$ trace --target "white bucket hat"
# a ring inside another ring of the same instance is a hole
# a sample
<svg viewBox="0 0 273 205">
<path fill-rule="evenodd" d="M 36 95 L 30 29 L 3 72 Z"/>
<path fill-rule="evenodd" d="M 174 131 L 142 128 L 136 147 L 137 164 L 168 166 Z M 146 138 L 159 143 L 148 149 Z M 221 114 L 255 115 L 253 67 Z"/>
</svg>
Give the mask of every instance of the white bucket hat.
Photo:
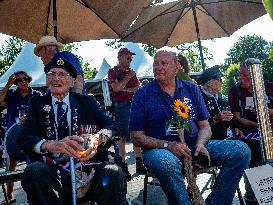
<svg viewBox="0 0 273 205">
<path fill-rule="evenodd" d="M 39 42 L 34 49 L 34 53 L 36 56 L 40 56 L 39 52 L 42 47 L 47 46 L 54 45 L 58 47 L 59 49 L 60 50 L 63 45 L 61 44 L 63 43 L 58 42 L 54 36 L 44 36 L 40 38 Z"/>
</svg>

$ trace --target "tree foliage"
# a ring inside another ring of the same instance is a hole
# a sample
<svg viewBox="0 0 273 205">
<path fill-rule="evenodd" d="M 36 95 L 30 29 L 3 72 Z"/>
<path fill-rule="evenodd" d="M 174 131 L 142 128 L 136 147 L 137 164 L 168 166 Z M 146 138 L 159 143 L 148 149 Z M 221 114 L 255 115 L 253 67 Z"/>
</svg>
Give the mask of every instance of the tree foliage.
<svg viewBox="0 0 273 205">
<path fill-rule="evenodd" d="M 239 82 L 238 78 L 239 74 L 239 67 L 240 63 L 245 61 L 248 58 L 256 58 L 260 60 L 262 64 L 263 70 L 264 79 L 273 81 L 273 43 L 269 43 L 262 38 L 256 35 L 248 35 L 246 36 L 240 37 L 238 41 L 232 46 L 228 53 L 228 57 L 225 59 L 225 63 L 222 67 L 223 72 L 225 73 L 222 91 L 225 96 L 232 86 Z"/>
<path fill-rule="evenodd" d="M 245 59 L 250 58 L 257 58 L 261 60 L 262 62 L 267 56 L 268 46 L 269 46 L 268 42 L 263 39 L 262 37 L 255 35 L 248 35 L 239 38 L 238 42 L 235 43 L 229 51 L 227 55 L 229 57 L 225 59 L 225 63 L 226 65 L 243 62 Z"/>
<path fill-rule="evenodd" d="M 230 88 L 237 84 L 238 84 L 239 80 L 239 70 L 240 64 L 231 64 L 228 68 L 224 76 L 222 89 L 222 93 L 223 95 L 227 95 L 229 91 Z"/>
<path fill-rule="evenodd" d="M 192 72 L 197 72 L 202 70 L 202 65 L 200 56 L 200 52 L 199 47 L 197 42 L 193 42 L 195 43 L 186 43 L 176 46 L 177 49 L 180 50 L 180 53 L 187 58 Z M 212 54 L 208 52 L 208 48 L 204 46 L 202 46 L 202 50 L 205 62 L 207 60 L 212 60 L 213 58 Z"/>
<path fill-rule="evenodd" d="M 24 40 L 15 37 L 11 37 L 10 39 L 5 42 L 5 44 L 1 46 L 0 51 L 0 75 L 3 75 L 7 69 L 11 66 L 15 59 L 21 51 L 25 42 Z"/>
<path fill-rule="evenodd" d="M 264 79 L 267 80 L 273 81 L 273 42 L 272 42 L 268 51 L 266 59 L 263 60 L 262 65 L 263 69 Z"/>
<path fill-rule="evenodd" d="M 3 75 L 5 72 L 12 64 L 21 51 L 24 45 L 25 41 L 15 37 L 11 37 L 10 39 L 6 41 L 6 44 L 2 45 L 0 51 L 0 75 Z M 64 45 L 63 50 L 65 50 L 74 53 L 78 58 L 79 59 L 83 69 L 84 75 L 85 73 L 85 78 L 89 79 L 93 79 L 97 73 L 98 72 L 96 68 L 90 68 L 90 64 L 89 62 L 85 62 L 83 58 L 75 53 L 78 49 L 76 43 L 71 43 L 69 44 Z"/>
<path fill-rule="evenodd" d="M 78 44 L 76 43 L 69 43 L 64 45 L 62 50 L 68 51 L 74 54 L 75 55 L 76 55 L 80 62 L 84 73 L 85 78 L 91 80 L 95 77 L 98 71 L 96 68 L 90 68 L 90 66 L 91 66 L 89 62 L 84 61 L 84 59 L 80 56 L 75 53 L 78 51 L 78 46 L 77 48 Z"/>
</svg>

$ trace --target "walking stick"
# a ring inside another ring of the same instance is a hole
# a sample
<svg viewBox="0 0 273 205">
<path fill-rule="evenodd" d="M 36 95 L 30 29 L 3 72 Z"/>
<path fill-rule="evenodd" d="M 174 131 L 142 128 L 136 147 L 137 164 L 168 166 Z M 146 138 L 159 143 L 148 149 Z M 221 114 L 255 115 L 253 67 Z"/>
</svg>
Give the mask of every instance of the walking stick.
<svg viewBox="0 0 273 205">
<path fill-rule="evenodd" d="M 72 205 L 77 205 L 77 200 L 76 185 L 76 178 L 75 173 L 74 158 L 72 157 L 70 157 L 70 166 L 71 180 L 72 196 Z"/>
</svg>

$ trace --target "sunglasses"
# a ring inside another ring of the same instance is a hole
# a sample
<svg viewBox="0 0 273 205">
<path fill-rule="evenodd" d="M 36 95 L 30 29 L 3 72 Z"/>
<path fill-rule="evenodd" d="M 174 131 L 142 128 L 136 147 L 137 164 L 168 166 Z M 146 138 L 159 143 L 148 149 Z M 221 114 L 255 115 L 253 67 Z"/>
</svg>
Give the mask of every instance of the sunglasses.
<svg viewBox="0 0 273 205">
<path fill-rule="evenodd" d="M 24 81 L 22 80 L 27 81 L 30 80 L 26 77 L 22 77 L 24 78 L 18 78 L 14 81 L 18 83 Z"/>
</svg>

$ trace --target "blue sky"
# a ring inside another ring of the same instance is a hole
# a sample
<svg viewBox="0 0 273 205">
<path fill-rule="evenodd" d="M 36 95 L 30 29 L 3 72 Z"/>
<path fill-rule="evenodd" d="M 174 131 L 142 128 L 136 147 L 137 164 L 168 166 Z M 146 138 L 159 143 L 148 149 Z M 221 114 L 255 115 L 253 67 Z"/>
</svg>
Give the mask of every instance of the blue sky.
<svg viewBox="0 0 273 205">
<path fill-rule="evenodd" d="M 262 37 L 267 41 L 273 41 L 273 22 L 268 15 L 265 15 L 251 22 L 240 29 L 233 34 L 229 37 L 218 38 L 213 40 L 202 41 L 202 45 L 208 47 L 210 53 L 212 53 L 214 58 L 213 60 L 206 63 L 210 66 L 217 64 L 223 63 L 224 59 L 227 57 L 226 54 L 232 46 L 238 40 L 240 36 L 249 35 L 255 34 Z M 85 60 L 91 63 L 92 67 L 99 67 L 102 61 L 103 57 L 106 57 L 110 65 L 114 65 L 116 62 L 117 50 L 104 46 L 104 40 L 95 40 L 97 41 L 80 42 L 78 48 L 78 54 L 82 56 Z M 1 45 L 10 37 L 6 35 L 0 34 L 0 45 Z"/>
</svg>

